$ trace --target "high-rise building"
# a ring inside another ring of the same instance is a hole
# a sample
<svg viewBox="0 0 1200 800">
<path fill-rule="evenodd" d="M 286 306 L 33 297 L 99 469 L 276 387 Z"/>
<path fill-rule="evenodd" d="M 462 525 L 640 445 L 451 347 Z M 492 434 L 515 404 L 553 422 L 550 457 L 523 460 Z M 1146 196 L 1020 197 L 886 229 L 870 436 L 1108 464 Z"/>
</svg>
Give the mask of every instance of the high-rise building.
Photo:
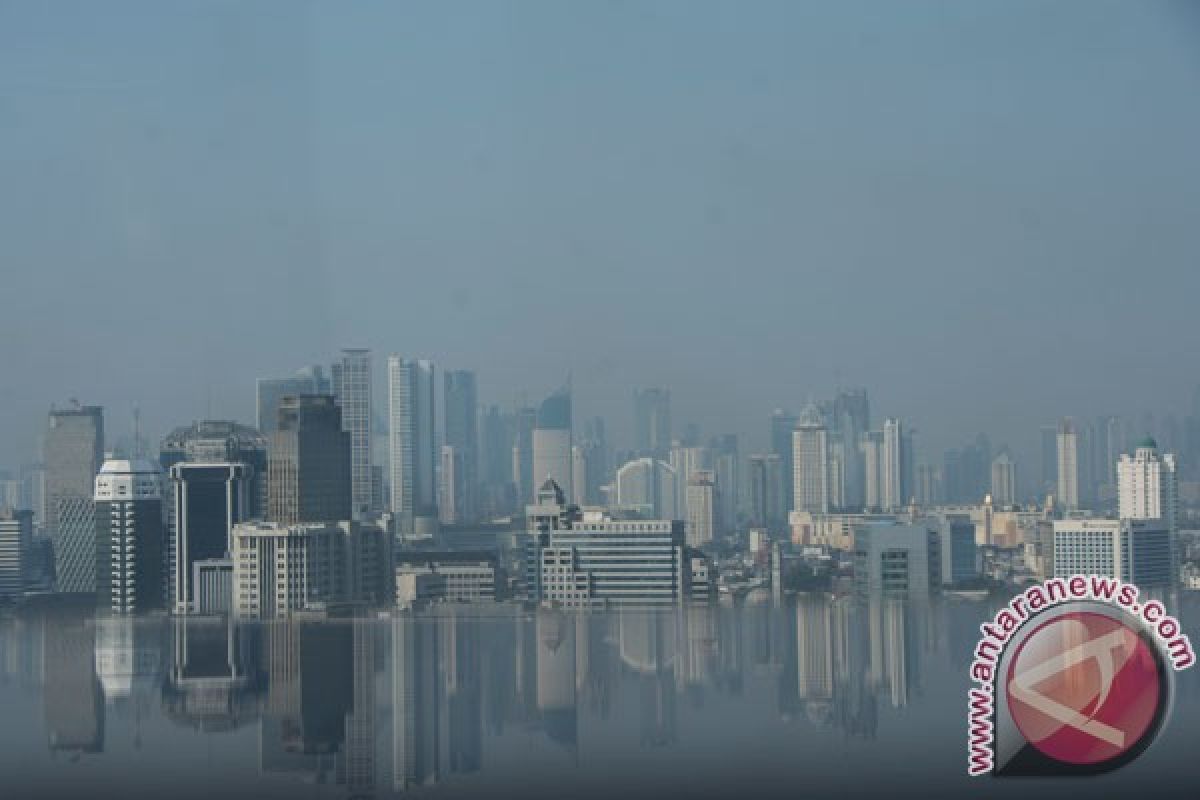
<svg viewBox="0 0 1200 800">
<path fill-rule="evenodd" d="M 577 446 L 582 462 L 582 472 L 585 482 L 582 491 L 576 479 L 575 492 L 581 504 L 598 505 L 603 502 L 602 487 L 611 477 L 609 470 L 609 455 L 603 418 L 595 417 L 585 423 L 583 437 Z"/>
<path fill-rule="evenodd" d="M 774 454 L 756 454 L 748 457 L 750 522 L 753 527 L 764 527 L 773 532 L 780 532 L 786 527 L 787 511 L 784 507 L 784 494 L 782 482 L 782 463 L 780 457 Z"/>
<path fill-rule="evenodd" d="M 393 354 L 388 360 L 389 433 L 391 496 L 390 510 L 396 517 L 401 535 L 427 537 L 435 532 L 438 518 L 437 503 L 437 467 L 439 454 L 436 440 L 435 401 L 435 365 L 429 360 L 406 360 Z"/>
<path fill-rule="evenodd" d="M 371 351 L 367 349 L 344 349 L 336 371 L 337 379 L 334 391 L 341 409 L 343 429 L 350 434 L 351 450 L 351 485 L 353 514 L 357 516 L 378 509 L 372 509 L 371 431 L 372 427 L 372 384 Z"/>
<path fill-rule="evenodd" d="M 1174 575 L 1171 536 L 1165 520 L 1159 519 L 1064 519 L 1053 521 L 1053 568 L 1055 577 L 1064 578 L 1079 574 L 1105 575 L 1145 588 L 1169 587 L 1173 583 Z"/>
<path fill-rule="evenodd" d="M 941 469 L 936 465 L 924 463 L 917 466 L 916 473 L 916 498 L 919 505 L 927 507 L 943 503 L 943 481 Z"/>
<path fill-rule="evenodd" d="M 16 510 L 10 506 L 0 506 L 0 600 L 17 597 L 29 587 L 33 542 L 33 513 L 27 510 Z"/>
<path fill-rule="evenodd" d="M 991 492 L 993 504 L 1002 509 L 1016 504 L 1016 464 L 1006 449 L 994 458 L 991 465 Z"/>
<path fill-rule="evenodd" d="M 104 449 L 103 413 L 101 407 L 76 405 L 70 410 L 51 410 L 44 442 L 46 509 L 46 528 L 53 543 L 57 590 L 64 593 L 92 594 L 96 591 L 95 524 L 93 501 L 94 481 L 103 461 Z"/>
<path fill-rule="evenodd" d="M 793 464 L 794 454 L 793 432 L 797 421 L 796 417 L 783 409 L 776 409 L 771 413 L 769 430 L 770 438 L 771 452 L 780 457 L 781 463 L 785 506 L 790 510 L 795 508 L 794 501 L 794 468 Z"/>
<path fill-rule="evenodd" d="M 172 607 L 177 614 L 199 611 L 193 577 L 197 563 L 227 558 L 230 552 L 234 525 L 252 517 L 252 468 L 242 463 L 216 462 L 179 462 L 169 468 L 171 491 L 170 535 L 168 548 L 169 586 Z"/>
<path fill-rule="evenodd" d="M 1057 449 L 1057 480 L 1056 505 L 1066 512 L 1080 509 L 1079 466 L 1078 458 L 1079 444 L 1074 421 L 1065 417 L 1059 424 L 1056 437 Z"/>
<path fill-rule="evenodd" d="M 512 447 L 512 471 L 520 503 L 524 504 L 536 495 L 536 489 L 539 483 L 535 480 L 533 450 L 534 431 L 537 426 L 537 409 L 522 406 L 514 414 L 514 435 Z"/>
<path fill-rule="evenodd" d="M 884 421 L 880 467 L 881 508 L 886 511 L 898 510 L 906 504 L 907 485 L 904 479 L 905 465 L 908 459 L 905 446 L 906 440 L 900 421 L 895 418 L 889 418 Z"/>
<path fill-rule="evenodd" d="M 1102 416 L 1096 421 L 1095 430 L 1096 441 L 1094 445 L 1094 454 L 1096 461 L 1094 472 L 1098 481 L 1105 486 L 1114 488 L 1117 484 L 1117 464 L 1124 448 L 1123 435 L 1120 418 L 1116 416 Z"/>
<path fill-rule="evenodd" d="M 165 472 L 177 463 L 243 464 L 243 478 L 247 483 L 246 503 L 242 512 L 243 518 L 265 517 L 267 513 L 267 465 L 270 437 L 253 428 L 231 421 L 205 420 L 175 429 L 165 437 L 160 446 L 159 464 Z M 269 423 L 272 431 L 278 428 L 278 400 L 273 407 L 276 419 Z"/>
<path fill-rule="evenodd" d="M 284 525 L 340 521 L 352 518 L 351 471 L 351 437 L 342 427 L 340 408 L 331 395 L 302 395 L 284 398 L 280 404 L 277 430 L 272 433 L 268 469 L 268 515 L 271 520 Z"/>
<path fill-rule="evenodd" d="M 715 524 L 718 514 L 717 489 L 717 479 L 714 470 L 696 470 L 688 477 L 686 490 L 687 494 L 686 512 L 687 516 L 687 544 L 692 547 L 701 548 L 711 545 L 714 539 Z"/>
<path fill-rule="evenodd" d="M 677 491 L 677 475 L 675 469 L 665 462 L 648 456 L 630 460 L 616 471 L 616 502 L 619 507 L 635 509 L 647 517 L 658 519 L 681 519 L 676 505 Z"/>
<path fill-rule="evenodd" d="M 438 517 L 440 525 L 456 525 L 462 522 L 462 506 L 463 494 L 462 489 L 464 465 L 464 459 L 455 447 L 447 444 L 441 447 L 438 474 Z"/>
<path fill-rule="evenodd" d="M 933 520 L 939 536 L 941 563 L 941 579 L 946 586 L 979 577 L 976 535 L 976 526 L 969 514 L 939 514 Z"/>
<path fill-rule="evenodd" d="M 863 455 L 864 465 L 864 497 L 866 509 L 877 510 L 883 506 L 884 500 L 882 466 L 884 456 L 883 435 L 882 431 L 868 431 L 863 434 L 860 443 L 860 448 Z"/>
<path fill-rule="evenodd" d="M 161 474 L 157 465 L 145 459 L 110 459 L 105 461 L 94 481 L 95 520 L 96 528 L 95 566 L 97 607 L 115 614 L 134 614 L 163 608 L 166 600 L 165 531 L 162 498 Z"/>
<path fill-rule="evenodd" d="M 861 509 L 865 503 L 865 467 L 859 443 L 862 435 L 870 429 L 869 405 L 866 388 L 840 390 L 833 401 L 830 419 L 831 431 L 841 443 L 842 481 L 841 501 L 834 504 L 844 508 Z"/>
<path fill-rule="evenodd" d="M 795 501 L 794 510 L 822 513 L 828 512 L 830 504 L 829 479 L 830 475 L 828 431 L 820 412 L 815 404 L 809 403 L 802 412 L 793 432 L 794 497 Z"/>
<path fill-rule="evenodd" d="M 737 519 L 740 504 L 741 472 L 738 451 L 737 434 L 724 434 L 713 439 L 711 444 L 712 466 L 716 478 L 717 505 L 715 525 L 715 534 L 720 535 L 729 535 L 736 529 Z"/>
<path fill-rule="evenodd" d="M 297 371 L 293 376 L 284 378 L 259 378 L 256 383 L 256 428 L 265 435 L 269 435 L 278 424 L 278 406 L 283 397 L 305 394 L 327 394 L 332 393 L 331 383 L 321 366 L 314 365 Z"/>
<path fill-rule="evenodd" d="M 660 458 L 666 455 L 672 441 L 670 398 L 669 390 L 658 388 L 648 388 L 634 390 L 634 446 L 637 454 L 655 456 Z"/>
<path fill-rule="evenodd" d="M 1156 441 L 1151 437 L 1147 437 L 1137 444 L 1134 455 L 1122 454 L 1116 467 L 1118 492 L 1119 514 L 1120 519 L 1162 519 L 1173 536 L 1177 530 L 1178 484 L 1175 456 L 1171 454 L 1159 454 Z"/>
<path fill-rule="evenodd" d="M 551 479 L 562 488 L 568 498 L 574 498 L 571 456 L 572 440 L 572 414 L 571 395 L 566 388 L 552 394 L 544 400 L 537 412 L 536 425 L 532 433 L 533 471 L 535 480 L 539 484 Z"/>
<path fill-rule="evenodd" d="M 477 516 L 479 445 L 476 377 L 474 372 L 465 370 L 451 370 L 444 373 L 444 406 L 445 444 L 451 446 L 461 460 L 461 470 L 456 476 L 454 491 L 456 502 L 456 518 L 460 523 L 474 521 Z"/>
</svg>

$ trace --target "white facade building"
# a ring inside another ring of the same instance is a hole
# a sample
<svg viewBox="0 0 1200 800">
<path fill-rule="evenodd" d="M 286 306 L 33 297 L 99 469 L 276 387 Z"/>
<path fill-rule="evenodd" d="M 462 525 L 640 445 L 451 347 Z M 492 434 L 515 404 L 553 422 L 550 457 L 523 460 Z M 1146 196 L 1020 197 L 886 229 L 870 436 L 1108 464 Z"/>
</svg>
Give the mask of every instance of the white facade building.
<svg viewBox="0 0 1200 800">
<path fill-rule="evenodd" d="M 1124 453 L 1117 464 L 1119 515 L 1121 519 L 1163 519 L 1170 530 L 1174 533 L 1177 525 L 1178 483 L 1174 456 L 1170 454 L 1158 455 L 1156 442 L 1150 437 L 1138 444 L 1133 456 Z"/>
<path fill-rule="evenodd" d="M 1173 582 L 1173 563 L 1170 533 L 1162 520 L 1088 519 L 1061 519 L 1053 521 L 1053 560 L 1055 577 L 1069 577 L 1077 574 L 1110 576 L 1145 588 L 1170 586 Z"/>
<path fill-rule="evenodd" d="M 1057 433 L 1057 481 L 1056 504 L 1062 511 L 1074 511 L 1080 509 L 1079 478 L 1079 445 L 1078 434 L 1073 420 L 1067 418 L 1060 422 Z"/>
<path fill-rule="evenodd" d="M 714 538 L 714 528 L 716 516 L 716 476 L 712 470 L 699 470 L 692 473 L 687 484 L 687 530 L 686 541 L 689 546 L 700 548 L 710 545 Z"/>
<path fill-rule="evenodd" d="M 830 475 L 828 431 L 815 404 L 809 403 L 801 414 L 792 435 L 793 444 L 794 494 L 795 510 L 824 513 L 829 510 L 830 499 L 829 482 Z"/>
</svg>

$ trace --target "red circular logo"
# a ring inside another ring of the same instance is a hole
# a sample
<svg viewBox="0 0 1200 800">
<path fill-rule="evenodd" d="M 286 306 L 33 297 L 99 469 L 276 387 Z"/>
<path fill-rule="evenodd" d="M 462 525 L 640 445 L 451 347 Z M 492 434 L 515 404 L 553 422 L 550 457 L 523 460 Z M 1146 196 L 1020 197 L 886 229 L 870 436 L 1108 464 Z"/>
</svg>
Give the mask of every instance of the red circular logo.
<svg viewBox="0 0 1200 800">
<path fill-rule="evenodd" d="M 1121 757 L 1152 735 L 1164 695 L 1157 656 L 1135 629 L 1112 617 L 1092 612 L 1068 612 L 1041 625 L 1020 644 L 1008 670 L 1006 689 L 1011 717 L 1024 738 L 1044 755 L 1061 762 L 1078 765 L 1093 765 Z"/>
</svg>

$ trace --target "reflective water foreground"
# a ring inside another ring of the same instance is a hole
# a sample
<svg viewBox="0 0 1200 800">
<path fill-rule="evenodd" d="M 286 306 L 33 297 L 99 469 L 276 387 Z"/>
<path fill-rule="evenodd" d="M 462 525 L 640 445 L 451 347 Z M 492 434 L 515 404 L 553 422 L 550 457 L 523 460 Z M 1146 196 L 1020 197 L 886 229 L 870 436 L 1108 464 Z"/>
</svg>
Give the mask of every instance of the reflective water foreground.
<svg viewBox="0 0 1200 800">
<path fill-rule="evenodd" d="M 863 795 L 1028 797 L 1083 790 L 1102 794 L 1154 790 L 1161 796 L 1194 796 L 1197 774 L 1194 743 L 1200 731 L 1200 683 L 1196 669 L 1179 675 L 1174 712 L 1163 736 L 1139 761 L 1101 778 L 1000 781 L 965 777 L 966 671 L 980 622 L 993 613 L 991 603 L 947 597 L 923 604 L 815 596 L 787 603 L 585 615 L 477 606 L 393 618 L 232 623 L 224 619 L 96 619 L 86 611 L 51 604 L 0 620 L 0 761 L 6 797 L 176 797 L 611 796 L 615 797 Z M 1196 641 L 1196 597 L 1170 599 Z"/>
</svg>

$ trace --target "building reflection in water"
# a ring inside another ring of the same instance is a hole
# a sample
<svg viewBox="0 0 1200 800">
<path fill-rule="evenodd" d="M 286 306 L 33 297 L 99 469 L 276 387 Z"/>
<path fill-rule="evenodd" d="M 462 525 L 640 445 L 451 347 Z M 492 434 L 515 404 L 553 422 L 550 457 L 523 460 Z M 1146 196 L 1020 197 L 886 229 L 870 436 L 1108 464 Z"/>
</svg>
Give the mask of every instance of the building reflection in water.
<svg viewBox="0 0 1200 800">
<path fill-rule="evenodd" d="M 564 766 L 586 763 L 589 753 L 619 747 L 666 748 L 688 746 L 690 729 L 680 721 L 732 705 L 811 728 L 815 734 L 874 739 L 882 718 L 920 700 L 930 658 L 946 671 L 961 663 L 971 632 L 966 620 L 983 619 L 989 607 L 952 598 L 918 601 L 882 596 L 862 598 L 813 594 L 780 605 L 756 596 L 744 604 L 683 607 L 670 610 L 580 614 L 499 606 L 442 606 L 426 613 L 364 619 L 295 618 L 242 624 L 223 617 L 98 619 L 90 608 L 57 603 L 0 620 L 0 691 L 40 692 L 44 738 L 55 761 L 106 758 L 105 746 L 116 719 L 132 721 L 135 752 L 147 720 L 157 715 L 190 736 L 258 736 L 257 779 L 269 782 L 303 781 L 349 797 L 391 796 L 468 780 L 472 774 L 510 767 L 498 754 L 506 737 L 537 743 L 538 759 L 565 754 Z M 132 757 L 114 744 L 112 758 Z"/>
</svg>

